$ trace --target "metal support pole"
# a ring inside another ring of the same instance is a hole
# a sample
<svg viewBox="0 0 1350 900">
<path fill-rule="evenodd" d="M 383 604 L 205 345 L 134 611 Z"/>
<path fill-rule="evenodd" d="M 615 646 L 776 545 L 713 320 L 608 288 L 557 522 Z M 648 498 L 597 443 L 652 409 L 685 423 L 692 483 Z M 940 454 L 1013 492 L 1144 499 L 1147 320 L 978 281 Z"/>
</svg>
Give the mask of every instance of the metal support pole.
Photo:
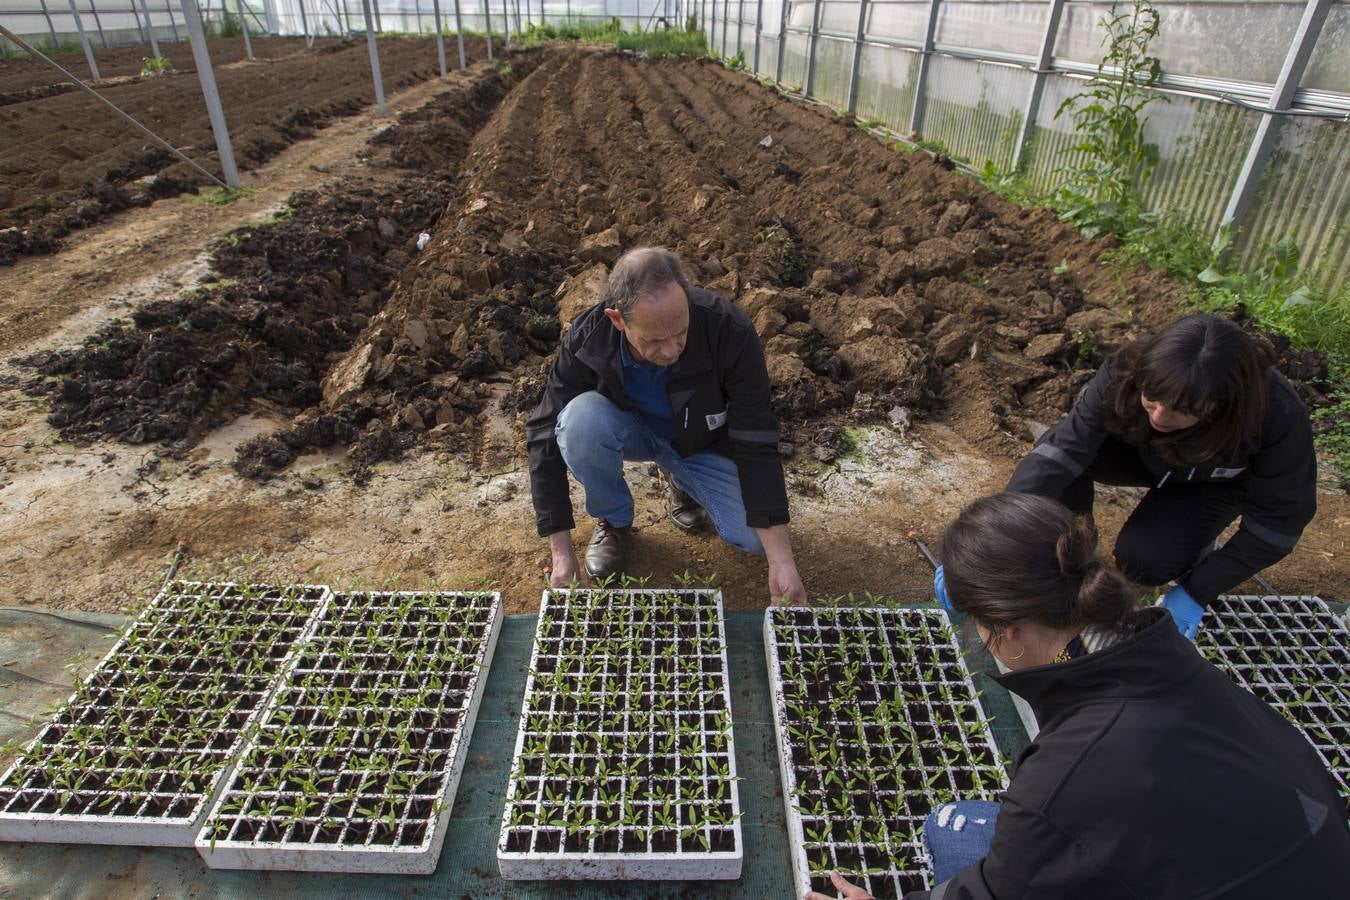
<svg viewBox="0 0 1350 900">
<path fill-rule="evenodd" d="M 52 19 L 47 6 L 46 0 L 41 0 L 41 9 L 46 20 L 51 38 L 53 51 L 59 44 L 59 43 Z"/>
<path fill-rule="evenodd" d="M 742 37 L 744 13 L 744 0 L 738 0 L 738 15 L 736 35 L 737 35 L 736 45 L 737 53 L 742 53 L 743 42 Z"/>
<path fill-rule="evenodd" d="M 420 4 L 421 0 L 415 0 L 415 19 L 417 26 L 417 32 L 419 36 L 423 33 L 422 16 Z"/>
<path fill-rule="evenodd" d="M 493 34 L 491 21 L 490 0 L 483 0 L 483 11 L 484 11 L 488 61 L 493 61 L 493 47 L 492 42 Z"/>
<path fill-rule="evenodd" d="M 756 15 L 754 36 L 753 57 L 751 72 L 756 76 L 758 76 L 762 22 L 763 0 L 756 0 Z"/>
<path fill-rule="evenodd" d="M 1028 139 L 1039 116 L 1039 111 L 1047 74 L 1051 71 L 1053 52 L 1062 15 L 1065 0 L 1050 0 L 1050 8 L 1042 41 L 1034 72 L 1034 78 L 1023 113 L 1023 117 L 1013 149 L 1011 168 L 1016 172 L 1022 165 Z"/>
<path fill-rule="evenodd" d="M 466 56 L 461 14 L 460 0 L 454 0 L 459 66 L 460 71 L 466 71 Z"/>
<path fill-rule="evenodd" d="M 723 0 L 722 5 L 722 16 L 721 21 L 722 25 L 721 34 L 721 55 L 724 60 L 727 56 L 727 40 L 730 22 L 729 13 L 729 8 L 730 0 Z"/>
<path fill-rule="evenodd" d="M 914 99 L 910 120 L 910 131 L 917 137 L 920 133 L 924 111 L 926 83 L 930 60 L 934 50 L 934 39 L 941 0 L 930 0 L 924 39 L 921 54 L 919 70 L 916 79 Z"/>
<path fill-rule="evenodd" d="M 215 79 L 209 52 L 195 0 L 180 0 L 193 55 L 226 183 L 231 187 L 239 187 L 240 183 L 232 146 Z"/>
<path fill-rule="evenodd" d="M 345 21 L 346 33 L 350 36 L 353 32 L 350 14 L 348 7 L 347 0 L 342 0 L 342 4 L 341 9 L 342 13 L 342 17 Z"/>
<path fill-rule="evenodd" d="M 787 31 L 787 24 L 789 16 L 789 6 L 790 0 L 781 0 L 780 11 L 780 27 L 775 70 L 775 84 L 782 84 L 782 78 Z"/>
<path fill-rule="evenodd" d="M 150 11 L 148 5 L 148 0 L 141 0 L 141 5 L 145 20 L 150 43 L 154 57 L 158 58 L 162 58 L 162 56 L 155 33 Z"/>
<path fill-rule="evenodd" d="M 304 0 L 297 0 L 301 18 L 303 35 L 307 42 L 310 40 L 310 33 L 308 28 L 306 11 L 305 10 Z"/>
<path fill-rule="evenodd" d="M 171 4 L 171 0 L 165 0 L 166 6 L 166 10 L 169 15 L 170 23 L 174 42 L 179 42 L 181 39 L 177 30 L 176 21 Z"/>
<path fill-rule="evenodd" d="M 856 114 L 857 98 L 862 49 L 866 27 L 868 8 L 868 0 L 859 0 L 859 13 L 854 43 L 854 48 L 849 86 L 847 94 L 846 110 L 848 114 Z"/>
<path fill-rule="evenodd" d="M 378 114 L 382 116 L 386 114 L 384 95 L 375 32 L 372 20 L 371 0 L 362 0 L 362 5 L 368 50 L 374 84 Z"/>
<path fill-rule="evenodd" d="M 280 21 L 273 0 L 263 0 L 264 14 L 267 33 L 274 36 L 280 34 Z"/>
<path fill-rule="evenodd" d="M 102 30 L 101 21 L 96 6 L 96 0 L 89 0 L 90 6 L 90 10 L 93 16 L 103 49 L 109 49 L 109 45 L 103 29 Z"/>
<path fill-rule="evenodd" d="M 369 4 L 373 9 L 375 27 L 375 31 L 379 33 L 383 32 L 381 14 L 379 4 L 379 0 L 369 0 Z M 368 20 L 366 26 L 368 31 L 370 28 L 370 24 Z"/>
<path fill-rule="evenodd" d="M 439 0 L 433 0 L 433 13 L 440 78 L 445 79 L 447 76 L 447 70 L 441 18 Z"/>
<path fill-rule="evenodd" d="M 508 4 L 508 0 L 502 0 L 502 18 L 504 37 L 504 45 L 505 51 L 509 53 L 511 49 L 511 31 L 510 12 Z"/>
<path fill-rule="evenodd" d="M 1221 220 L 1220 231 L 1215 237 L 1214 246 L 1219 248 L 1225 231 L 1232 232 L 1238 228 L 1248 212 L 1278 136 L 1280 117 L 1277 112 L 1289 109 L 1332 4 L 1332 0 L 1308 0 L 1301 20 L 1271 94 L 1269 111 L 1263 114 Z"/>
<path fill-rule="evenodd" d="M 244 41 L 246 52 L 246 56 L 249 61 L 253 61 L 254 58 L 252 49 L 251 40 L 247 18 L 245 14 L 244 0 L 236 0 L 237 7 L 240 20 L 240 26 Z"/>
<path fill-rule="evenodd" d="M 812 0 L 812 22 L 809 37 L 807 63 L 805 82 L 803 89 L 803 95 L 809 97 L 814 96 L 813 87 L 814 81 L 815 61 L 819 30 L 819 16 L 822 5 L 820 0 Z"/>
<path fill-rule="evenodd" d="M 139 37 L 141 43 L 147 43 L 147 36 L 145 28 L 142 23 L 140 12 L 132 2 L 130 5 L 130 11 L 136 24 Z"/>
<path fill-rule="evenodd" d="M 94 82 L 99 83 L 101 78 L 94 55 L 83 26 L 79 11 L 76 6 L 75 0 L 68 0 L 70 7 L 78 32 L 82 48 Z"/>
</svg>

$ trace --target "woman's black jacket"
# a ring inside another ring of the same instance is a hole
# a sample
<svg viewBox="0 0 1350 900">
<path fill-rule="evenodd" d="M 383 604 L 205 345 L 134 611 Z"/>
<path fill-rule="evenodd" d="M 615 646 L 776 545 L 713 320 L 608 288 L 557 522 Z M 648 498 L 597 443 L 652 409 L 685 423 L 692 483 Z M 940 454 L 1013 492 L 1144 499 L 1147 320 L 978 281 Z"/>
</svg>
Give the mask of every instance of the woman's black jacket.
<svg viewBox="0 0 1350 900">
<path fill-rule="evenodd" d="M 1350 842 L 1345 805 L 1317 754 L 1294 727 L 1203 659 L 1163 610 L 1147 610 L 1152 624 L 1113 647 L 1071 661 L 1012 672 L 998 680 L 1031 703 L 1042 730 L 1021 757 L 1002 805 L 988 856 L 929 892 L 909 893 L 907 900 L 1200 900 L 1343 900 L 1350 897 Z"/>
<path fill-rule="evenodd" d="M 1258 437 L 1249 439 L 1232 457 L 1201 466 L 1173 466 L 1147 447 L 1138 447 L 1139 457 L 1160 490 L 1184 489 L 1187 484 L 1214 483 L 1230 485 L 1242 517 L 1241 526 L 1223 548 L 1205 557 L 1182 580 L 1182 586 L 1203 605 L 1290 553 L 1316 511 L 1317 466 L 1307 411 L 1287 380 L 1271 368 L 1266 375 L 1267 408 Z M 1081 395 L 1067 417 L 1052 427 L 1017 467 L 1006 489 L 1056 498 L 1091 465 L 1106 438 L 1106 393 L 1110 378 L 1110 363 L 1103 366 Z"/>
</svg>

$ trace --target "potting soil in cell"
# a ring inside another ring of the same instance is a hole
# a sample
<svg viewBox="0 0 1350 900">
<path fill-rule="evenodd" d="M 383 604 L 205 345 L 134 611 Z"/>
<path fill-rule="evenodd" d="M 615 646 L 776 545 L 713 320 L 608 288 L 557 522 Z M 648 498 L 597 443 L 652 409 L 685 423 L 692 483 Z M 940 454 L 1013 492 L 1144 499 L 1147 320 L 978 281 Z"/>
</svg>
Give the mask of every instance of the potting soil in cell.
<svg viewBox="0 0 1350 900">
<path fill-rule="evenodd" d="M 173 582 L 160 593 L 0 779 L 0 838 L 11 840 L 186 846 L 248 726 L 271 695 L 277 675 L 330 596 L 327 588 Z"/>
<path fill-rule="evenodd" d="M 1350 815 L 1350 625 L 1345 616 L 1317 597 L 1281 596 L 1223 596 L 1208 608 L 1195 643 L 1209 660 L 1299 728 L 1320 755 L 1337 783 Z"/>
<path fill-rule="evenodd" d="M 944 611 L 928 608 L 812 608 L 773 608 L 765 613 L 764 636 L 777 722 L 788 827 L 798 894 L 811 889 L 832 894 L 828 873 L 838 870 L 883 900 L 933 885 L 919 839 L 922 823 L 933 810 L 954 799 L 994 799 L 1008 778 L 954 632 Z"/>
</svg>

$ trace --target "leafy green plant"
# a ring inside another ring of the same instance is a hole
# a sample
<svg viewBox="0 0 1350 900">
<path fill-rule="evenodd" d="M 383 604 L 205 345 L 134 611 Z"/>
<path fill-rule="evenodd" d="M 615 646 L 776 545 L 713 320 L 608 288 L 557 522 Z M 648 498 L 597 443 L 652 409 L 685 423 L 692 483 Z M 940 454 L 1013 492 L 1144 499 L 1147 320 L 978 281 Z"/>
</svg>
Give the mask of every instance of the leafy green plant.
<svg viewBox="0 0 1350 900">
<path fill-rule="evenodd" d="M 780 280 L 786 284 L 798 284 L 805 274 L 808 262 L 788 226 L 781 220 L 776 220 L 760 228 L 756 233 L 756 241 L 769 246 L 775 255 L 774 262 Z"/>
<path fill-rule="evenodd" d="M 143 65 L 140 74 L 143 77 L 153 77 L 162 76 L 171 73 L 173 70 L 171 63 L 166 57 L 160 57 L 143 57 Z"/>
<path fill-rule="evenodd" d="M 1146 140 L 1144 108 L 1163 97 L 1152 89 L 1162 76 L 1161 61 L 1148 53 L 1150 43 L 1159 33 L 1160 17 L 1148 0 L 1115 1 L 1101 21 L 1105 54 L 1086 89 L 1065 99 L 1054 113 L 1057 119 L 1067 113 L 1074 124 L 1077 142 L 1066 151 L 1077 156 L 1075 163 L 1058 170 L 1064 181 L 1055 193 L 1055 207 L 1089 239 L 1108 231 L 1120 231 L 1139 211 L 1137 188 L 1150 175 L 1158 160 L 1158 148 Z"/>
</svg>

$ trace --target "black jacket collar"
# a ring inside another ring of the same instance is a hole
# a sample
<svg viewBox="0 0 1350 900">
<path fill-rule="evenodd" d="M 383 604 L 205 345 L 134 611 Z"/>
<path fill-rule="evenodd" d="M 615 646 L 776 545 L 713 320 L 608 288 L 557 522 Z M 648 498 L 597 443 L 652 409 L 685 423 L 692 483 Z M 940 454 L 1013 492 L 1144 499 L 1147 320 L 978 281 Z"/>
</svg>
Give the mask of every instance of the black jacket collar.
<svg viewBox="0 0 1350 900">
<path fill-rule="evenodd" d="M 671 368 L 669 379 L 673 380 L 711 370 L 713 361 L 712 338 L 707 312 L 715 295 L 700 288 L 692 288 L 689 295 L 690 314 L 689 335 L 683 352 Z M 577 357 L 597 371 L 611 370 L 621 382 L 620 348 L 623 335 L 605 316 L 600 316 L 591 332 L 577 351 Z M 607 297 L 604 308 L 612 308 L 611 302 Z"/>
<path fill-rule="evenodd" d="M 1156 696 L 1197 675 L 1207 665 L 1192 643 L 1179 633 L 1170 614 L 1160 608 L 1144 612 L 1148 623 L 1133 635 L 1108 648 L 1068 662 L 1044 665 L 995 676 L 1000 684 L 1027 700 L 1044 727 L 1061 715 L 1085 703 L 1107 700 L 1135 699 Z"/>
</svg>

